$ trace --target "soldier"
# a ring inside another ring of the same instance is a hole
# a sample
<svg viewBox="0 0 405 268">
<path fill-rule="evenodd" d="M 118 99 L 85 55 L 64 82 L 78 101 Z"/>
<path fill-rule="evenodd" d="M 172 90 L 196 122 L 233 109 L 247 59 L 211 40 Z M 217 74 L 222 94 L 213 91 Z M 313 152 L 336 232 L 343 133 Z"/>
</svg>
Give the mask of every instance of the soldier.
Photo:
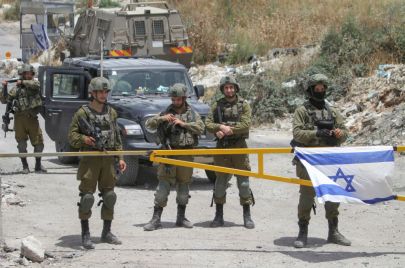
<svg viewBox="0 0 405 268">
<path fill-rule="evenodd" d="M 214 103 L 206 120 L 206 127 L 208 131 L 214 133 L 217 138 L 217 148 L 221 149 L 228 148 L 247 148 L 246 140 L 249 136 L 249 130 L 251 122 L 251 109 L 247 101 L 237 95 L 240 89 L 238 84 L 234 78 L 226 76 L 220 80 L 220 90 L 225 97 Z M 223 212 L 223 206 L 226 201 L 226 190 L 232 175 L 216 172 L 216 179 L 213 196 L 216 206 L 216 212 L 215 217 L 211 224 L 211 227 L 218 227 L 224 225 Z M 237 175 L 237 184 L 239 189 L 240 203 L 243 207 L 243 212 L 244 226 L 249 229 L 253 229 L 256 226 L 251 218 L 250 209 L 250 205 L 254 204 L 254 200 L 252 192 L 249 186 L 249 177 Z M 250 170 L 249 158 L 248 155 L 219 155 L 214 157 L 214 161 L 216 165 L 221 166 L 246 170 Z"/>
<path fill-rule="evenodd" d="M 8 94 L 2 94 L 1 102 L 4 103 L 11 102 L 14 113 L 14 124 L 15 138 L 17 142 L 17 146 L 19 153 L 27 153 L 27 141 L 29 137 L 35 153 L 40 153 L 44 150 L 44 145 L 42 133 L 40 126 L 39 127 L 38 114 L 42 107 L 42 100 L 40 94 L 40 82 L 34 79 L 35 71 L 33 66 L 25 63 L 19 70 L 19 74 L 22 78 L 16 82 L 16 86 L 9 91 Z M 47 171 L 41 164 L 41 157 L 36 157 L 35 172 L 43 173 Z M 23 173 L 27 175 L 30 171 L 26 157 L 22 157 Z M 7 90 L 7 81 L 2 82 L 4 90 Z"/>
<path fill-rule="evenodd" d="M 177 83 L 170 88 L 169 95 L 171 98 L 172 104 L 168 106 L 166 110 L 160 114 L 146 121 L 146 127 L 152 131 L 158 130 L 159 142 L 168 149 L 191 149 L 198 145 L 198 136 L 202 134 L 204 129 L 204 124 L 199 114 L 191 108 L 187 101 L 187 89 L 185 85 Z M 159 183 L 155 193 L 153 218 L 144 227 L 144 231 L 152 231 L 161 228 L 161 215 L 164 207 L 166 206 L 171 186 L 175 184 L 177 194 L 176 201 L 178 205 L 176 225 L 187 228 L 192 228 L 193 224 L 185 217 L 185 212 L 189 197 L 189 187 L 193 170 L 192 168 L 160 164 L 158 168 L 158 177 Z M 176 156 L 175 159 L 189 161 L 193 160 L 192 156 Z"/>
<path fill-rule="evenodd" d="M 309 100 L 301 106 L 296 109 L 293 121 L 293 137 L 292 146 L 299 146 L 317 147 L 326 146 L 338 146 L 346 140 L 348 132 L 344 124 L 344 120 L 341 114 L 334 108 L 328 105 L 325 101 L 325 95 L 328 84 L 328 78 L 322 74 L 316 74 L 311 76 L 306 90 Z M 298 207 L 298 217 L 299 233 L 294 245 L 297 248 L 302 248 L 307 244 L 308 228 L 310 217 L 311 208 L 315 209 L 314 202 L 315 192 L 313 187 L 304 186 L 300 186 L 300 195 Z M 339 203 L 327 202 L 324 205 L 329 226 L 328 242 L 348 246 L 352 243 L 338 232 L 338 227 Z M 306 180 L 310 180 L 308 173 L 302 163 L 294 159 L 293 163 L 296 165 L 296 173 L 299 178 Z"/>
<path fill-rule="evenodd" d="M 100 241 L 112 244 L 121 244 L 121 242 L 115 235 L 111 233 L 111 224 L 113 219 L 114 209 L 117 197 L 114 191 L 116 180 L 116 165 L 117 157 L 89 156 L 81 158 L 77 174 L 77 179 L 81 181 L 79 187 L 80 195 L 80 199 L 78 211 L 82 232 L 82 244 L 85 249 L 93 249 L 94 246 L 90 238 L 89 223 L 89 219 L 92 213 L 91 209 L 94 202 L 94 194 L 97 184 L 102 199 L 98 204 L 102 203 L 101 214 L 101 218 L 104 222 Z M 109 150 L 122 150 L 122 143 L 119 128 L 116 121 L 117 117 L 116 111 L 106 103 L 108 94 L 110 87 L 109 81 L 103 77 L 98 77 L 92 79 L 89 85 L 89 92 L 92 96 L 90 103 L 79 108 L 72 120 L 68 138 L 72 147 L 78 148 L 82 151 L 93 151 L 102 149 Z M 88 134 L 84 121 L 97 130 L 99 134 L 97 138 Z M 118 161 L 118 168 L 122 173 L 126 168 L 126 164 L 121 155 Z"/>
</svg>

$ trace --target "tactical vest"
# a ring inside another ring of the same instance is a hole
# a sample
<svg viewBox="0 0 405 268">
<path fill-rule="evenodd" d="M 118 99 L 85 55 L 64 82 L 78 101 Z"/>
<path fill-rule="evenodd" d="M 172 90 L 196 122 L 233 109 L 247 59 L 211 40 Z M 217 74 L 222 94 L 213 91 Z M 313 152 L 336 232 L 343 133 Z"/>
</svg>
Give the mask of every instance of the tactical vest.
<svg viewBox="0 0 405 268">
<path fill-rule="evenodd" d="M 101 131 L 101 135 L 102 143 L 106 149 L 115 149 L 116 145 L 118 141 L 119 130 L 116 124 L 112 114 L 112 108 L 108 105 L 105 106 L 106 111 L 102 114 L 97 114 L 94 110 L 90 109 L 88 105 L 84 105 L 81 107 L 85 112 L 89 123 L 95 127 L 98 127 Z"/>
<path fill-rule="evenodd" d="M 222 124 L 230 126 L 234 126 L 241 121 L 241 116 L 243 112 L 243 107 L 244 99 L 238 96 L 238 99 L 236 103 L 230 103 L 224 98 L 217 101 L 217 107 L 214 113 L 214 123 Z M 229 137 L 225 137 L 225 139 L 246 139 L 250 136 L 247 132 L 242 134 L 236 134 Z"/>
<path fill-rule="evenodd" d="M 304 105 L 307 111 L 310 120 L 307 124 L 312 126 L 312 129 L 316 128 L 319 129 L 327 129 L 331 130 L 335 128 L 335 116 L 332 112 L 330 107 L 326 102 L 322 110 L 315 108 L 308 100 Z M 333 146 L 337 145 L 337 139 L 333 137 L 329 138 L 325 137 L 320 138 L 320 142 L 319 146 Z"/>
<path fill-rule="evenodd" d="M 29 94 L 27 88 L 23 86 L 20 86 L 15 88 L 16 94 L 14 98 L 15 100 L 13 104 L 13 110 L 18 113 L 19 112 L 27 111 L 33 109 L 31 110 L 36 110 L 35 113 L 37 114 L 39 110 L 39 107 L 43 106 L 42 105 L 42 101 L 41 97 L 39 93 L 35 94 Z"/>
<path fill-rule="evenodd" d="M 168 122 L 164 122 L 158 127 L 162 127 L 164 131 L 164 135 L 168 138 L 169 145 L 174 148 L 193 147 L 198 145 L 198 135 L 190 132 L 190 131 L 182 127 L 173 124 Z M 181 120 L 186 123 L 195 122 L 196 118 L 195 111 L 189 106 L 187 106 L 187 112 L 180 114 L 176 114 L 173 110 L 171 104 L 166 111 L 160 115 L 172 114 L 177 118 Z"/>
<path fill-rule="evenodd" d="M 331 129 L 335 128 L 335 120 L 336 116 L 331 110 L 329 105 L 325 102 L 325 107 L 321 110 L 316 108 L 308 101 L 303 104 L 306 110 L 309 118 L 309 121 L 305 123 L 304 128 L 306 130 L 312 130 L 318 128 L 324 128 Z M 300 147 L 304 147 L 327 146 L 337 146 L 337 140 L 333 137 L 329 138 L 323 137 L 317 139 L 316 143 L 306 144 L 301 143 L 293 139 L 291 140 L 290 144 L 293 148 L 297 146 Z M 294 157 L 293 162 L 294 166 L 298 160 L 299 161 L 297 157 Z"/>
</svg>

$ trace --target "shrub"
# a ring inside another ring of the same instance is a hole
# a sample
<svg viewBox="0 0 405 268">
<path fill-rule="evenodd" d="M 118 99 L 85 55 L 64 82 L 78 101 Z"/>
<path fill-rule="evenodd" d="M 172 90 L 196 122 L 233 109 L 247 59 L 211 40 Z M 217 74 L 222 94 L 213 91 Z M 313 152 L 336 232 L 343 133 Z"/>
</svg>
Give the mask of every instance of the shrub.
<svg viewBox="0 0 405 268">
<path fill-rule="evenodd" d="M 6 20 L 19 20 L 20 16 L 20 0 L 17 0 L 12 4 L 10 8 L 4 9 L 3 14 L 3 18 Z"/>
<path fill-rule="evenodd" d="M 111 0 L 100 0 L 99 5 L 100 8 L 105 8 L 116 7 L 120 7 L 120 4 L 118 2 Z"/>
</svg>

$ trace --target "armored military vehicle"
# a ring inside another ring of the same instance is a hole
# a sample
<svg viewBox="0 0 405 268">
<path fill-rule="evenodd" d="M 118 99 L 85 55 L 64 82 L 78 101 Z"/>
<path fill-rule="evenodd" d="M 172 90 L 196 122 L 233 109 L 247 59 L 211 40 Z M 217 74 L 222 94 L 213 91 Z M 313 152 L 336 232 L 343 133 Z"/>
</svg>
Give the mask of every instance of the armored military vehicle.
<svg viewBox="0 0 405 268">
<path fill-rule="evenodd" d="M 45 120 L 45 129 L 48 135 L 54 142 L 57 152 L 72 151 L 67 138 L 69 126 L 74 113 L 81 105 L 88 103 L 88 83 L 94 77 L 103 75 L 112 83 L 112 89 L 109 95 L 108 101 L 118 112 L 118 122 L 121 132 L 125 150 L 148 150 L 157 149 L 155 133 L 149 132 L 145 127 L 146 120 L 164 110 L 171 102 L 168 93 L 169 87 L 177 83 L 184 83 L 188 89 L 188 102 L 204 119 L 208 113 L 209 106 L 198 101 L 199 97 L 203 96 L 205 89 L 201 86 L 193 86 L 185 67 L 180 64 L 162 60 L 147 58 L 108 58 L 103 59 L 87 57 L 88 58 L 67 58 L 61 67 L 40 67 L 38 76 L 41 83 L 41 88 L 44 99 L 44 109 L 42 113 Z M 134 185 L 138 179 L 138 169 L 140 164 L 151 164 L 146 157 L 126 156 L 125 159 L 128 165 L 127 171 L 120 175 L 118 185 Z M 200 138 L 199 147 L 204 148 L 215 148 L 214 136 L 207 133 Z M 78 160 L 70 157 L 59 157 L 60 162 L 67 163 Z M 207 170 L 207 175 L 210 180 L 215 180 L 215 173 Z M 199 162 L 212 163 L 212 158 L 197 159 Z"/>
<path fill-rule="evenodd" d="M 55 0 L 51 1 L 43 0 L 21 0 L 20 9 L 20 47 L 22 51 L 22 60 L 27 63 L 31 57 L 39 52 L 48 48 L 50 44 L 48 43 L 56 42 L 61 36 L 70 35 L 73 33 L 74 25 L 74 18 L 75 0 Z"/>
<path fill-rule="evenodd" d="M 101 50 L 100 41 L 103 40 L 103 52 L 112 56 L 136 56 L 140 57 L 151 56 L 161 59 L 178 62 L 189 68 L 192 57 L 192 50 L 185 27 L 177 10 L 170 8 L 166 2 L 162 1 L 140 1 L 136 0 L 117 11 L 94 8 L 88 8 L 81 14 L 77 21 L 72 39 L 70 42 L 70 49 L 71 57 L 82 57 L 92 55 L 100 55 Z"/>
</svg>

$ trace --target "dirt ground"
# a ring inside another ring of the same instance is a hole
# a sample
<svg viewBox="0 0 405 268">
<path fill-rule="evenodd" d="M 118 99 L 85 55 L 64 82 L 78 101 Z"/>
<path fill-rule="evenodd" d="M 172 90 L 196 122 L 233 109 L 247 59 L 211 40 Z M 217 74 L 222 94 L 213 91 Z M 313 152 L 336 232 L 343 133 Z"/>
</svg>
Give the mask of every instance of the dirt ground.
<svg viewBox="0 0 405 268">
<path fill-rule="evenodd" d="M 19 158 L 2 158 L 1 163 L 1 182 L 10 186 L 26 206 L 2 204 L 2 223 L 4 239 L 8 246 L 20 248 L 21 239 L 29 235 L 34 235 L 54 258 L 44 260 L 43 264 L 29 263 L 34 267 L 44 266 L 63 267 L 212 267 L 274 267 L 279 266 L 300 267 L 304 266 L 313 267 L 327 266 L 332 267 L 403 267 L 405 262 L 404 203 L 396 201 L 370 206 L 341 204 L 340 229 L 342 233 L 352 240 L 352 246 L 346 247 L 326 243 L 327 227 L 323 209 L 318 205 L 317 215 L 311 219 L 309 246 L 303 249 L 294 249 L 292 244 L 298 231 L 296 214 L 298 186 L 258 179 L 251 179 L 251 184 L 257 204 L 252 208 L 252 215 L 256 225 L 256 229 L 250 230 L 244 228 L 235 179 L 233 179 L 227 195 L 228 201 L 224 208 L 225 228 L 210 228 L 209 224 L 216 210 L 211 206 L 212 187 L 201 170 L 196 170 L 191 188 L 191 199 L 185 215 L 196 225 L 193 229 L 174 228 L 176 214 L 175 193 L 172 192 L 162 217 L 163 228 L 152 232 L 144 232 L 142 226 L 151 219 L 156 181 L 153 177 L 150 169 L 142 169 L 142 175 L 151 177 L 151 183 L 134 187 L 116 188 L 118 198 L 112 231 L 123 240 L 123 245 L 115 246 L 99 243 L 102 226 L 99 207 L 94 207 L 90 225 L 92 237 L 96 244 L 96 250 L 86 251 L 81 248 L 80 223 L 77 217 L 78 185 L 75 176 L 77 167 L 59 164 L 56 158 L 43 159 L 48 172 L 45 176 L 33 173 L 26 175 L 18 174 L 21 169 Z M 290 133 L 269 131 L 264 129 L 253 129 L 249 142 L 251 147 L 268 147 L 287 146 L 290 138 Z M 295 177 L 290 154 L 268 155 L 265 159 L 265 171 L 271 174 Z M 396 155 L 396 173 L 394 177 L 394 189 L 399 194 L 405 194 L 404 157 Z M 5 138 L 0 138 L 0 152 L 16 152 L 16 146 L 12 132 Z M 0 255 L 0 267 L 18 266 L 14 260 L 18 259 L 19 251 Z M 54 151 L 54 145 L 45 134 L 45 151 Z M 253 169 L 257 168 L 257 158 L 251 154 L 250 161 Z M 34 161 L 30 159 L 31 168 Z"/>
</svg>

